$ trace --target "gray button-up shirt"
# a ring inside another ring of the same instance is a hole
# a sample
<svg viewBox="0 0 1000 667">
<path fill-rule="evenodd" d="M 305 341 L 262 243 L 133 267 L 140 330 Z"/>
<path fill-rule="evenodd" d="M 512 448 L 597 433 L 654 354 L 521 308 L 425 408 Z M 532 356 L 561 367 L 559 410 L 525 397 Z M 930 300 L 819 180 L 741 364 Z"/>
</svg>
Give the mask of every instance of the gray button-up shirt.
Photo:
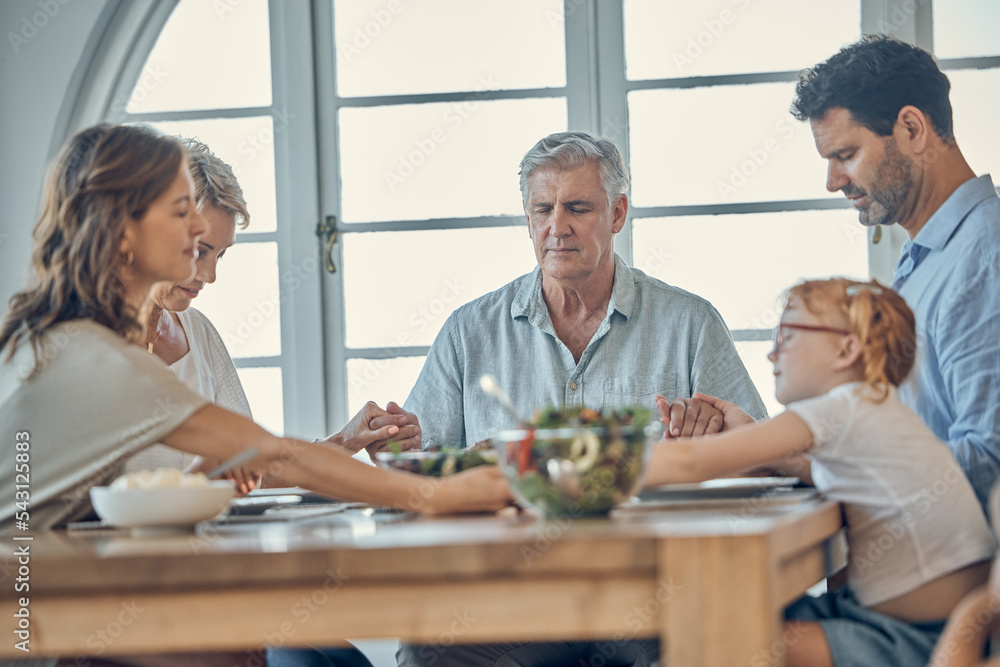
<svg viewBox="0 0 1000 667">
<path fill-rule="evenodd" d="M 735 403 L 759 421 L 767 412 L 738 355 L 726 325 L 714 307 L 704 299 L 647 276 L 616 256 L 614 285 L 606 316 L 578 362 L 556 335 L 541 289 L 542 277 L 540 268 L 454 311 L 435 340 L 418 379 L 404 406 L 419 417 L 425 445 L 468 446 L 513 425 L 510 417 L 479 388 L 479 379 L 485 372 L 494 375 L 511 396 L 518 412 L 526 418 L 547 405 L 584 406 L 595 408 L 643 405 L 655 411 L 655 394 L 669 398 L 690 397 L 696 390 Z"/>
</svg>

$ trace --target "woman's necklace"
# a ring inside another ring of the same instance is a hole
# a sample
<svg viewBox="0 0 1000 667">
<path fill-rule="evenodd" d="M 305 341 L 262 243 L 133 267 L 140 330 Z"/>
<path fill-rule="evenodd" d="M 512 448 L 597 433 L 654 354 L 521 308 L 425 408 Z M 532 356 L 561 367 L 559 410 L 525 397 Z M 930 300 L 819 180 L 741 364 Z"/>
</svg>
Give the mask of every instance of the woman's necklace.
<svg viewBox="0 0 1000 667">
<path fill-rule="evenodd" d="M 156 327 L 156 334 L 152 340 L 147 340 L 147 352 L 153 355 L 154 351 L 153 350 L 155 342 L 157 341 L 161 334 L 160 327 L 160 320 L 158 317 Z"/>
</svg>

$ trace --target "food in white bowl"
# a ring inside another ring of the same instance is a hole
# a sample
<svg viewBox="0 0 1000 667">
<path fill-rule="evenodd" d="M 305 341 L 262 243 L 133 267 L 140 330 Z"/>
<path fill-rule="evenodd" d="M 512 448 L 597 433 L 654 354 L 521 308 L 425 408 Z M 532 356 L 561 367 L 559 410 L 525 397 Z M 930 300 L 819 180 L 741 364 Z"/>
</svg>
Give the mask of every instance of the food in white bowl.
<svg viewBox="0 0 1000 667">
<path fill-rule="evenodd" d="M 124 527 L 192 526 L 198 522 L 214 518 L 229 507 L 229 502 L 235 492 L 233 480 L 209 480 L 201 473 L 187 474 L 177 470 L 161 469 L 154 472 L 142 471 L 120 477 L 109 486 L 90 488 L 90 495 L 92 503 L 97 513 L 102 519 L 115 526 Z"/>
<path fill-rule="evenodd" d="M 131 473 L 118 477 L 109 487 L 114 490 L 145 488 L 208 486 L 210 482 L 206 475 L 202 473 L 185 473 L 178 469 L 170 468 L 160 468 L 154 471 L 144 470 Z"/>
</svg>

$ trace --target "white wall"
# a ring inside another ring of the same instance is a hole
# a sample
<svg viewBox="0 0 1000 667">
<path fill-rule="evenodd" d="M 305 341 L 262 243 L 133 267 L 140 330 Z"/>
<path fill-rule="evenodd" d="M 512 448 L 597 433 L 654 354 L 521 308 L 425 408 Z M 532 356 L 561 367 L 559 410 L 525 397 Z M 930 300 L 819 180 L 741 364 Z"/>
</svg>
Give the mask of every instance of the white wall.
<svg viewBox="0 0 1000 667">
<path fill-rule="evenodd" d="M 0 200 L 2 207 L 0 219 L 0 311 L 5 312 L 8 298 L 25 284 L 30 259 L 31 241 L 30 234 L 36 220 L 44 172 L 58 146 L 53 145 L 54 132 L 64 132 L 67 101 L 72 102 L 89 60 L 87 44 L 110 0 L 3 0 L 0 4 L 0 126 Z"/>
</svg>

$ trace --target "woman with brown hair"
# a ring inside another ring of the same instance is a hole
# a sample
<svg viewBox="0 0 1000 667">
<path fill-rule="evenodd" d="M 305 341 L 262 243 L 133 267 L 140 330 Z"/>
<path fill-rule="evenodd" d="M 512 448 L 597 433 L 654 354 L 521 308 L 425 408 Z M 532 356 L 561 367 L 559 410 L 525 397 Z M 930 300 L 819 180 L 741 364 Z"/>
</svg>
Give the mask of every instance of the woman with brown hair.
<svg viewBox="0 0 1000 667">
<path fill-rule="evenodd" d="M 28 287 L 14 296 L 0 332 L 0 424 L 7 433 L 28 433 L 31 446 L 31 527 L 41 529 L 61 525 L 89 512 L 89 487 L 106 483 L 120 473 L 123 459 L 156 442 L 213 459 L 226 459 L 252 446 L 258 453 L 246 466 L 283 484 L 300 486 L 335 497 L 434 513 L 500 509 L 511 500 L 500 471 L 483 467 L 430 486 L 422 477 L 377 469 L 352 459 L 348 453 L 289 438 L 278 438 L 245 418 L 210 403 L 179 380 L 159 359 L 134 343 L 142 338 L 149 291 L 157 282 L 185 283 L 194 273 L 199 238 L 207 229 L 201 217 L 189 215 L 196 204 L 182 144 L 145 127 L 100 125 L 83 131 L 68 142 L 54 163 L 44 188 L 44 210 L 34 232 L 33 279 Z M 14 487 L 0 488 L 0 532 L 13 528 Z M 13 456 L 0 460 L 0 474 L 13 478 Z"/>
<path fill-rule="evenodd" d="M 234 364 L 218 331 L 206 316 L 190 305 L 205 286 L 215 282 L 217 265 L 234 241 L 237 227 L 244 230 L 251 220 L 242 190 L 231 168 L 211 152 L 205 144 L 192 138 L 181 141 L 187 153 L 187 163 L 194 186 L 194 209 L 188 214 L 202 216 L 209 229 L 199 238 L 195 274 L 181 283 L 162 282 L 154 286 L 151 292 L 144 337 L 139 343 L 162 360 L 182 380 L 198 393 L 218 405 L 251 419 L 252 413 Z M 125 464 L 125 472 L 161 468 L 200 469 L 201 459 L 161 444 L 155 444 L 130 457 Z M 249 491 L 255 480 L 238 469 L 233 477 L 241 493 Z"/>
</svg>

